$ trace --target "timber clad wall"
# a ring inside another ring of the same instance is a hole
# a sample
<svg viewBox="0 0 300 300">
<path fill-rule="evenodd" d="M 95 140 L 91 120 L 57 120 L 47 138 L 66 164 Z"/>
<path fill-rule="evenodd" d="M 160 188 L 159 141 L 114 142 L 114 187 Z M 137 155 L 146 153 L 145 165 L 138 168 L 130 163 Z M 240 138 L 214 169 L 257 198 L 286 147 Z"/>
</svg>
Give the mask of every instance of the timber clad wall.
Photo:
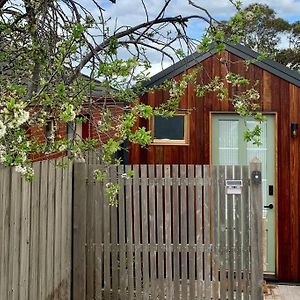
<svg viewBox="0 0 300 300">
<path fill-rule="evenodd" d="M 81 113 L 83 115 L 87 115 L 91 114 L 90 122 L 83 123 L 82 129 L 82 138 L 85 139 L 89 138 L 94 139 L 100 139 L 104 143 L 111 137 L 113 136 L 114 132 L 105 133 L 99 134 L 96 127 L 101 119 L 102 117 L 100 110 L 95 108 L 98 108 L 96 103 L 92 109 L 83 109 Z M 110 112 L 112 116 L 111 119 L 114 127 L 118 122 L 118 118 L 122 116 L 123 112 L 123 104 L 117 103 L 112 103 L 110 102 L 106 104 L 106 107 Z M 37 126 L 33 126 L 28 129 L 28 134 L 29 134 L 40 143 L 46 143 L 45 128 L 40 128 Z M 66 152 L 59 152 L 48 154 L 41 153 L 33 154 L 31 158 L 34 161 L 39 161 L 47 159 L 53 159 L 61 157 L 66 155 Z M 57 128 L 58 126 L 55 136 L 56 140 L 67 138 L 67 123 L 58 123 Z"/>
<path fill-rule="evenodd" d="M 240 58 L 227 51 L 220 55 L 229 62 L 228 67 L 229 71 L 240 74 L 254 82 L 259 79 L 259 91 L 261 95 L 261 107 L 263 112 L 276 114 L 277 126 L 276 124 L 277 138 L 276 144 L 277 150 L 276 172 L 277 180 L 277 259 L 277 275 L 279 280 L 286 281 L 300 281 L 300 207 L 299 203 L 300 187 L 300 146 L 299 142 L 300 134 L 296 137 L 291 137 L 290 123 L 300 123 L 300 88 L 253 64 L 246 69 Z M 211 160 L 210 153 L 210 112 L 233 112 L 233 106 L 227 101 L 220 102 L 213 92 L 201 98 L 196 97 L 193 87 L 189 85 L 180 105 L 181 109 L 190 109 L 190 144 L 177 146 L 149 146 L 147 150 L 132 145 L 130 152 L 130 163 L 165 164 L 176 164 L 180 163 L 197 164 L 209 164 Z M 199 76 L 199 82 L 207 82 L 209 77 L 218 76 L 224 77 L 225 71 L 225 65 L 220 62 L 220 56 L 214 55 L 202 61 L 205 72 Z M 141 100 L 155 106 L 168 99 L 168 93 L 157 90 L 144 96 Z M 178 75 L 175 79 L 179 79 L 182 75 Z M 140 125 L 148 125 L 146 122 Z"/>
<path fill-rule="evenodd" d="M 63 160 L 34 162 L 35 178 L 32 183 L 28 182 L 12 169 L 0 167 L 0 300 L 70 300 L 71 275 L 71 249 L 72 195 L 72 166 L 66 169 L 56 168 L 54 164 Z"/>
</svg>

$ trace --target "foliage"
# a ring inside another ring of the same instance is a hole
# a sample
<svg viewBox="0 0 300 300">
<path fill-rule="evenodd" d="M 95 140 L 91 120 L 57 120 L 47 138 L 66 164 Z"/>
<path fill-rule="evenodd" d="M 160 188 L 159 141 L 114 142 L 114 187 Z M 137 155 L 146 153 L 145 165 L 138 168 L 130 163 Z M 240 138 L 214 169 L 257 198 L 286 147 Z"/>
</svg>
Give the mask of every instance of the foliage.
<svg viewBox="0 0 300 300">
<path fill-rule="evenodd" d="M 198 12 L 190 16 L 167 16 L 166 11 L 172 0 L 162 1 L 161 7 L 156 16 L 151 16 L 145 2 L 141 1 L 145 10 L 145 21 L 139 24 L 123 26 L 111 23 L 111 16 L 106 15 L 105 7 L 93 0 L 84 1 L 56 0 L 43 1 L 39 0 L 0 0 L 0 162 L 7 166 L 13 166 L 28 179 L 32 178 L 31 160 L 34 154 L 39 153 L 49 154 L 59 152 L 68 154 L 69 158 L 83 159 L 85 151 L 97 149 L 102 164 L 120 163 L 116 156 L 125 140 L 139 144 L 145 147 L 151 143 L 151 133 L 144 127 L 138 128 L 137 123 L 140 118 L 149 119 L 155 115 L 170 117 L 175 114 L 188 83 L 194 84 L 198 97 L 213 92 L 223 101 L 232 101 L 239 113 L 244 116 L 251 115 L 259 119 L 256 114 L 258 96 L 255 88 L 237 74 L 228 74 L 226 79 L 214 78 L 207 84 L 199 84 L 196 79 L 202 68 L 184 75 L 181 81 L 171 80 L 158 87 L 169 92 L 170 98 L 159 107 L 153 107 L 139 102 L 140 97 L 147 91 L 142 83 L 147 80 L 150 67 L 149 51 L 159 53 L 162 59 L 168 58 L 173 61 L 186 55 L 184 48 L 189 52 L 194 51 L 194 40 L 189 38 L 186 33 L 186 27 L 189 21 L 193 19 L 204 22 L 209 27 L 198 49 L 202 51 L 208 49 L 214 41 L 218 51 L 222 51 L 227 32 L 231 32 L 229 40 L 238 42 L 248 15 L 240 9 L 241 3 L 232 1 L 239 12 L 232 18 L 227 26 L 220 28 L 217 22 L 204 7 L 200 7 L 190 0 L 187 2 Z M 67 123 L 73 128 L 87 121 L 89 122 L 89 133 L 94 130 L 95 134 L 82 141 L 74 129 L 72 136 L 60 136 L 60 125 Z M 248 90 L 232 99 L 228 98 L 227 83 L 238 86 L 247 85 Z M 106 190 L 115 205 L 116 203 L 117 187 L 109 184 Z M 106 175 L 105 169 L 95 172 L 95 179 L 103 180 Z M 44 133 L 44 137 L 40 139 L 31 134 L 31 127 Z M 255 141 L 260 132 L 256 131 L 245 136 Z M 180 47 L 180 43 L 184 43 L 186 48 Z M 94 112 L 101 116 L 96 118 Z"/>
<path fill-rule="evenodd" d="M 255 3 L 256 4 L 251 4 L 243 9 L 240 8 L 237 14 L 228 21 L 221 22 L 218 26 L 218 30 L 225 33 L 225 37 L 235 35 L 238 31 L 238 41 L 256 51 L 285 65 L 294 70 L 299 70 L 300 66 L 300 22 L 289 23 L 288 21 L 278 16 L 274 9 L 265 4 Z M 244 27 L 243 30 L 236 29 L 236 27 L 228 26 L 232 24 L 233 20 L 243 20 L 242 23 Z M 286 39 L 287 45 L 283 46 Z"/>
</svg>

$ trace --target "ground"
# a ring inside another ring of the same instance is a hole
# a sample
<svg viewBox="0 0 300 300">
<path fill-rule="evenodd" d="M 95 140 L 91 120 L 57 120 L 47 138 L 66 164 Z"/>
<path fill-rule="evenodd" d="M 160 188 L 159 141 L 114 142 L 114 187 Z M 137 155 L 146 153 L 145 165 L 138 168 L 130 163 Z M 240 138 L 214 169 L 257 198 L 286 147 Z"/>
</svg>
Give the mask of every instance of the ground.
<svg viewBox="0 0 300 300">
<path fill-rule="evenodd" d="M 277 285 L 275 285 L 269 284 L 267 294 L 266 292 L 264 300 L 300 300 L 300 286 Z"/>
</svg>

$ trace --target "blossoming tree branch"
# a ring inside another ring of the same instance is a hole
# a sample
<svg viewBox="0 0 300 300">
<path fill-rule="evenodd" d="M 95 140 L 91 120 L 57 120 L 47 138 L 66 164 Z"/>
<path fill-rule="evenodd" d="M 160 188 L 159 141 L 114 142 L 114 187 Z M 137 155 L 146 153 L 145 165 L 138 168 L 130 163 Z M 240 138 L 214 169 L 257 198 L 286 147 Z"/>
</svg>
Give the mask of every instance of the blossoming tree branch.
<svg viewBox="0 0 300 300">
<path fill-rule="evenodd" d="M 139 102 L 139 97 L 147 91 L 143 88 L 143 83 L 147 78 L 151 65 L 150 56 L 159 54 L 162 61 L 168 59 L 173 62 L 194 51 L 206 51 L 213 42 L 220 52 L 224 49 L 225 33 L 218 26 L 218 22 L 205 8 L 190 0 L 187 2 L 196 12 L 190 16 L 169 15 L 168 10 L 173 0 L 159 1 L 160 7 L 156 15 L 152 16 L 145 0 L 139 1 L 144 11 L 144 21 L 132 25 L 120 24 L 107 13 L 109 6 L 114 5 L 108 1 L 94 1 L 52 0 L 22 0 L 18 1 L 0 0 L 0 162 L 6 166 L 13 166 L 29 179 L 34 175 L 30 164 L 37 153 L 65 153 L 70 159 L 83 158 L 86 151 L 93 150 L 97 152 L 103 164 L 120 163 L 114 157 L 125 140 L 145 146 L 151 143 L 151 134 L 144 128 L 136 128 L 138 118 L 150 119 L 154 114 L 170 117 L 175 113 L 186 87 L 188 83 L 194 83 L 199 98 L 210 91 L 217 92 L 221 101 L 229 97 L 224 80 L 236 86 L 249 85 L 248 81 L 237 74 L 228 73 L 225 79 L 213 78 L 209 84 L 201 85 L 195 80 L 199 71 L 185 75 L 181 81 L 166 82 L 160 87 L 169 91 L 170 99 L 159 107 L 151 107 Z M 241 115 L 250 115 L 257 109 L 257 100 L 259 96 L 254 86 L 239 96 L 231 100 Z M 244 14 L 239 1 L 229 0 L 236 8 L 236 13 L 228 23 L 231 32 L 230 41 L 237 42 L 242 34 L 243 22 L 250 16 Z M 61 124 L 76 124 L 88 121 L 95 131 L 93 138 L 81 139 L 74 128 L 72 135 L 62 135 L 59 130 Z M 196 41 L 187 35 L 186 28 L 191 20 L 197 20 L 199 27 L 203 22 L 206 30 L 201 41 Z M 254 139 L 258 144 L 259 128 L 249 133 L 247 139 Z M 31 127 L 44 134 L 43 140 L 30 132 Z M 95 174 L 98 179 L 104 178 L 100 171 Z M 253 114 L 259 120 L 263 117 L 259 114 Z M 101 90 L 100 99 L 95 92 Z M 255 11 L 250 17 L 255 19 Z"/>
</svg>

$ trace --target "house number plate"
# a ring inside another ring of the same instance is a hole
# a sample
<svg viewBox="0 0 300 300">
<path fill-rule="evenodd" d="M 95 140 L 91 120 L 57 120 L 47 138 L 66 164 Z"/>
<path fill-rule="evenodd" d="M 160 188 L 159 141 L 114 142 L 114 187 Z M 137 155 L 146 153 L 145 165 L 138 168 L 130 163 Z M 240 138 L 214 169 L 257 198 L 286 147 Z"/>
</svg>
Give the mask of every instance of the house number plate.
<svg viewBox="0 0 300 300">
<path fill-rule="evenodd" d="M 242 192 L 242 188 L 243 184 L 242 180 L 226 180 L 225 183 L 226 189 L 226 193 L 229 194 L 233 195 L 237 194 L 241 194 Z"/>
</svg>

